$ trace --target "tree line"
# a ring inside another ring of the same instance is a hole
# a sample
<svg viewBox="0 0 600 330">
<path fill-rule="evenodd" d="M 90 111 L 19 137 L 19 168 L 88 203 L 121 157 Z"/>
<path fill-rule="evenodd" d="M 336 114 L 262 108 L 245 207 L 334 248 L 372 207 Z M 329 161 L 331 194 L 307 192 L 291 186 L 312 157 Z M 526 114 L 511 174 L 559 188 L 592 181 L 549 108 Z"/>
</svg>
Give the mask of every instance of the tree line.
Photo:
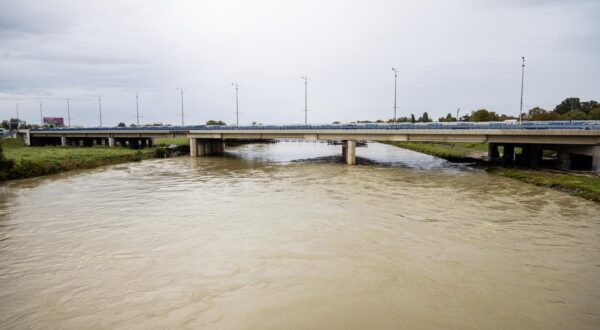
<svg viewBox="0 0 600 330">
<path fill-rule="evenodd" d="M 552 110 L 546 110 L 540 107 L 535 107 L 523 114 L 523 120 L 536 121 L 553 121 L 576 120 L 600 120 L 600 103 L 593 100 L 583 102 L 578 98 L 571 97 L 565 99 Z M 504 114 L 500 114 L 486 109 L 478 109 L 459 118 L 460 122 L 483 122 L 513 120 L 518 120 L 518 116 L 513 116 Z M 417 119 L 413 113 L 408 117 L 400 117 L 396 119 L 395 123 L 407 123 L 430 122 L 434 121 L 430 117 L 426 111 Z M 438 122 L 456 122 L 458 119 L 449 112 L 446 116 L 438 118 Z M 394 123 L 393 118 L 386 121 L 380 119 L 375 121 L 363 120 L 356 121 L 355 123 Z M 337 121 L 333 124 L 340 124 Z"/>
</svg>

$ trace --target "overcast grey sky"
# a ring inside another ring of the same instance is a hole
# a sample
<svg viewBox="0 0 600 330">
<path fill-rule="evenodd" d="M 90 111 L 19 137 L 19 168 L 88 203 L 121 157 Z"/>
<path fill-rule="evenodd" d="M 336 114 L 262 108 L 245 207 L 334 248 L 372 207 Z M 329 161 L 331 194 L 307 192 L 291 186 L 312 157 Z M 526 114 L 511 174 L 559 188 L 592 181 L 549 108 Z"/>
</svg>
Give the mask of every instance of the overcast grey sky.
<svg viewBox="0 0 600 330">
<path fill-rule="evenodd" d="M 21 118 L 39 124 L 39 100 L 43 102 L 45 116 L 66 116 L 65 98 L 70 97 L 72 124 L 98 125 L 97 95 L 102 95 L 104 126 L 135 122 L 135 91 L 139 92 L 142 122 L 179 123 L 180 99 L 176 86 L 185 88 L 186 124 L 204 123 L 209 118 L 233 123 L 235 119 L 234 81 L 240 83 L 240 123 L 303 123 L 304 87 L 300 75 L 309 75 L 309 123 L 320 123 L 364 119 L 391 118 L 393 113 L 393 65 L 399 69 L 398 88 L 399 116 L 427 113 L 436 118 L 461 108 L 461 114 L 481 107 L 515 116 L 519 111 L 521 56 L 527 57 L 524 109 L 540 106 L 550 109 L 567 96 L 600 100 L 600 1 L 505 0 L 369 1 L 201 0 L 196 1 L 104 0 L 100 1 L 0 0 L 0 119 L 15 117 L 15 102 L 19 102 Z"/>
</svg>

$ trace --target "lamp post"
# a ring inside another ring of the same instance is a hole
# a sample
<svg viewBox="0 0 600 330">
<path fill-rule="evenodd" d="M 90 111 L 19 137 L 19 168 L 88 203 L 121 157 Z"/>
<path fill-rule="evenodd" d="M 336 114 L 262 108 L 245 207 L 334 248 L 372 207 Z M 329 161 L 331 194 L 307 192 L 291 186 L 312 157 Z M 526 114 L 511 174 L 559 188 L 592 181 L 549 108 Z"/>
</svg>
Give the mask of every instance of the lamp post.
<svg viewBox="0 0 600 330">
<path fill-rule="evenodd" d="M 68 125 L 69 129 L 71 127 L 70 116 L 70 101 L 68 97 L 66 100 L 67 108 L 68 121 Z"/>
<path fill-rule="evenodd" d="M 135 95 L 136 99 L 136 114 L 137 124 L 138 128 L 140 126 L 139 117 L 139 105 L 138 94 L 136 91 Z"/>
<path fill-rule="evenodd" d="M 235 87 L 236 99 L 236 126 L 239 126 L 239 92 L 238 94 L 239 87 L 238 83 L 232 83 L 232 87 L 233 85 Z"/>
<path fill-rule="evenodd" d="M 40 108 L 40 124 L 42 127 L 44 123 L 43 122 L 43 114 L 42 103 L 41 101 L 39 102 Z"/>
<path fill-rule="evenodd" d="M 175 88 L 180 91 L 181 99 L 181 122 L 182 126 L 185 126 L 184 121 L 184 110 L 183 99 L 184 89 L 182 88 Z"/>
<path fill-rule="evenodd" d="M 522 57 L 522 77 L 521 92 L 520 109 L 519 124 L 522 124 L 522 119 L 523 115 L 522 111 L 523 105 L 523 97 L 524 83 L 524 79 L 525 61 L 525 57 Z"/>
<path fill-rule="evenodd" d="M 394 110 L 393 108 L 394 114 L 393 119 L 393 123 L 396 123 L 397 119 L 397 83 L 398 69 L 394 67 L 392 67 L 392 71 L 394 72 Z"/>
<path fill-rule="evenodd" d="M 304 108 L 305 116 L 305 125 L 307 125 L 307 111 L 308 113 L 307 104 L 307 91 L 308 77 L 306 76 L 300 76 L 302 77 L 300 78 L 304 80 L 305 90 L 305 110 Z"/>
<path fill-rule="evenodd" d="M 98 98 L 99 112 L 99 119 L 100 127 L 102 127 L 102 112 L 101 101 L 101 97 L 99 94 Z"/>
</svg>

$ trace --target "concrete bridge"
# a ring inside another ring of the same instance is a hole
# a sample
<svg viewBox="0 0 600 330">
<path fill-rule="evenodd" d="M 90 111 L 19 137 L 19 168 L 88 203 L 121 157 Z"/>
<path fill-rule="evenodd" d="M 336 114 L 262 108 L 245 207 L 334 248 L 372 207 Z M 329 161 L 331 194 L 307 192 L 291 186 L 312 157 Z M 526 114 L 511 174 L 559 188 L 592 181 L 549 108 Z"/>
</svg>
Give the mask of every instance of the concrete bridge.
<svg viewBox="0 0 600 330">
<path fill-rule="evenodd" d="M 470 142 L 489 143 L 488 157 L 492 160 L 502 160 L 508 163 L 515 161 L 535 164 L 542 161 L 543 150 L 552 150 L 556 151 L 560 168 L 570 169 L 574 166 L 600 172 L 600 121 L 582 121 L 580 122 L 526 122 L 521 125 L 509 123 L 449 123 L 401 124 L 286 125 L 272 126 L 171 126 L 128 128 L 78 128 L 40 129 L 24 131 L 26 142 L 31 146 L 55 145 L 72 146 L 85 146 L 102 145 L 140 148 L 152 146 L 154 138 L 169 137 L 184 137 L 190 139 L 190 155 L 195 157 L 224 153 L 226 139 L 245 140 L 282 139 L 342 141 L 342 154 L 348 164 L 355 164 L 356 149 L 356 141 L 402 141 L 425 142 Z M 521 153 L 515 156 L 515 148 L 521 148 Z"/>
</svg>

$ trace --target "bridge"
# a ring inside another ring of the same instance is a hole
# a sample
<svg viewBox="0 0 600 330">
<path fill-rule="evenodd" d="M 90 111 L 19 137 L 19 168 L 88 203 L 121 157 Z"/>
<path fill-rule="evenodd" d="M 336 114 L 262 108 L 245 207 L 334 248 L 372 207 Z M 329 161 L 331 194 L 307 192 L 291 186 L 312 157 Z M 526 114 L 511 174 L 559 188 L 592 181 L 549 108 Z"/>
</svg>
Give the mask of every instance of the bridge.
<svg viewBox="0 0 600 330">
<path fill-rule="evenodd" d="M 544 149 L 556 151 L 559 167 L 569 169 L 575 164 L 591 170 L 600 173 L 600 121 L 571 121 L 569 122 L 525 122 L 521 125 L 514 123 L 468 123 L 364 124 L 300 125 L 232 126 L 159 126 L 108 128 L 71 128 L 35 129 L 23 131 L 27 144 L 31 146 L 57 145 L 68 146 L 86 146 L 101 145 L 140 148 L 153 146 L 153 138 L 170 137 L 184 137 L 190 139 L 190 155 L 194 157 L 208 156 L 225 152 L 225 140 L 263 140 L 282 139 L 342 141 L 342 154 L 347 164 L 356 164 L 356 141 L 462 142 L 488 143 L 488 155 L 490 160 L 501 160 L 507 163 L 518 161 L 525 163 L 536 164 L 542 161 Z M 521 148 L 521 154 L 515 154 L 515 148 Z M 502 155 L 499 151 L 502 146 Z"/>
</svg>

